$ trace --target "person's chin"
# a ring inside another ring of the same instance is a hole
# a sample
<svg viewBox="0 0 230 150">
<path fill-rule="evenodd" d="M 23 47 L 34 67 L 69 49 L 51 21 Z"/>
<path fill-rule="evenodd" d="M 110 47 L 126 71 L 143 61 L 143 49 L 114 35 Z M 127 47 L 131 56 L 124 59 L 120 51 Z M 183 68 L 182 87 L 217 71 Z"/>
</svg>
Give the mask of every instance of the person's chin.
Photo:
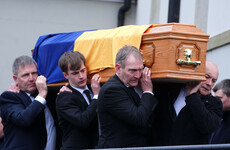
<svg viewBox="0 0 230 150">
<path fill-rule="evenodd" d="M 204 96 L 210 94 L 211 92 L 209 90 L 203 89 L 201 91 L 200 89 L 200 94 Z"/>
<path fill-rule="evenodd" d="M 130 86 L 134 87 L 138 85 L 138 82 L 134 82 L 130 83 Z"/>
<path fill-rule="evenodd" d="M 36 91 L 36 87 L 30 87 L 32 88 L 28 89 L 28 93 L 34 93 Z"/>
<path fill-rule="evenodd" d="M 83 89 L 84 88 L 86 87 L 86 82 L 81 82 L 83 83 L 79 83 L 79 87 Z"/>
</svg>

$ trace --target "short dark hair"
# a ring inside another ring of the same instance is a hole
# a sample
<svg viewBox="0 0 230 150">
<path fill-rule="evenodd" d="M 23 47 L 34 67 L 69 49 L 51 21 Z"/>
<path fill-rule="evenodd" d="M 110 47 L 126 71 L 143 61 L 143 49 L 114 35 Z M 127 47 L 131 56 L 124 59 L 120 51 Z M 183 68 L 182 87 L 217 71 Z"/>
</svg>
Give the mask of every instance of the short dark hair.
<svg viewBox="0 0 230 150">
<path fill-rule="evenodd" d="M 132 54 L 135 58 L 143 60 L 142 56 L 140 52 L 136 47 L 128 45 L 127 45 L 123 47 L 118 51 L 118 52 L 116 56 L 116 60 L 115 62 L 116 64 L 120 64 L 123 69 L 125 66 L 125 61 L 130 54 Z"/>
<path fill-rule="evenodd" d="M 85 66 L 85 57 L 79 52 L 71 50 L 71 51 L 66 52 L 63 54 L 62 55 L 59 60 L 58 63 L 59 66 L 63 73 L 64 72 L 68 74 L 67 72 L 68 68 L 68 64 L 70 64 L 70 69 L 72 70 L 76 70 L 80 69 L 81 65 L 81 62 L 83 62 Z"/>
<path fill-rule="evenodd" d="M 33 58 L 29 56 L 23 55 L 19 57 L 14 60 L 12 67 L 12 71 L 14 75 L 18 75 L 18 70 L 20 66 L 25 67 L 23 66 L 34 64 L 36 67 L 37 69 L 37 64 Z"/>
<path fill-rule="evenodd" d="M 230 79 L 225 79 L 215 85 L 213 89 L 214 93 L 215 92 L 221 89 L 225 95 L 226 94 L 229 98 L 230 94 Z"/>
</svg>

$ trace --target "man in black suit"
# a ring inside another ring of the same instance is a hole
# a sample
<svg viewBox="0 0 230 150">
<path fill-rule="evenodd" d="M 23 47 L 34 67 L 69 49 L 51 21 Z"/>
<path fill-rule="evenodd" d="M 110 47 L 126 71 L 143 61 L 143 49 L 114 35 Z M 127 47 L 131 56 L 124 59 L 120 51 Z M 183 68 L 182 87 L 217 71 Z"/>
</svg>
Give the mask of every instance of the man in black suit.
<svg viewBox="0 0 230 150">
<path fill-rule="evenodd" d="M 62 141 L 62 150 L 73 149 L 80 149 L 93 148 L 97 145 L 98 137 L 98 130 L 96 110 L 97 106 L 97 99 L 100 88 L 100 78 L 98 74 L 95 74 L 92 78 L 91 83 L 92 93 L 87 84 L 87 72 L 85 58 L 81 53 L 77 52 L 70 51 L 64 53 L 60 58 L 58 64 L 62 71 L 65 78 L 68 79 L 69 84 L 67 85 L 68 89 L 61 89 L 62 92 L 57 96 L 56 103 L 56 108 L 58 119 L 59 125 L 61 129 L 63 134 Z"/>
<path fill-rule="evenodd" d="M 219 144 L 230 143 L 230 79 L 225 79 L 215 85 L 213 89 L 214 92 L 216 97 L 220 98 L 223 104 L 223 119 L 220 126 L 214 131 L 211 137 L 210 142 L 212 144 Z"/>
<path fill-rule="evenodd" d="M 98 109 L 98 113 L 100 129 L 99 130 L 100 133 L 98 147 L 101 148 L 129 147 L 148 146 L 149 135 L 148 137 L 150 123 L 149 122 L 150 117 L 154 109 L 157 104 L 157 101 L 154 96 L 152 92 L 153 88 L 152 82 L 150 76 L 151 72 L 148 68 L 143 66 L 143 60 L 141 54 L 137 48 L 132 46 L 125 46 L 119 50 L 116 56 L 116 63 L 115 67 L 116 71 L 116 75 L 110 78 L 102 87 L 99 94 Z M 136 93 L 137 89 L 136 88 L 139 82 L 143 92 L 139 92 L 140 96 Z"/>
<path fill-rule="evenodd" d="M 208 144 L 211 134 L 219 125 L 221 121 L 222 113 L 222 105 L 221 100 L 211 95 L 211 91 L 214 85 L 217 80 L 219 74 L 217 66 L 213 63 L 208 61 L 206 63 L 206 81 L 198 82 L 189 82 L 186 84 L 167 83 L 163 83 L 159 86 L 155 84 L 155 89 L 159 91 L 153 91 L 160 102 L 156 109 L 155 128 L 153 133 L 155 137 L 153 141 L 154 145 L 162 146 L 169 145 L 189 145 Z"/>
<path fill-rule="evenodd" d="M 35 61 L 31 57 L 27 56 L 23 56 L 16 58 L 13 64 L 13 78 L 18 91 L 7 91 L 1 94 L 0 100 L 1 108 L 1 113 L 2 121 L 4 128 L 4 141 L 3 150 L 23 150 L 27 149 L 40 150 L 46 149 L 47 150 L 55 150 L 56 138 L 56 132 L 54 124 L 53 119 L 46 104 L 47 89 L 46 82 L 46 78 L 43 76 L 38 76 L 37 65 Z M 33 96 L 34 94 L 38 95 L 34 98 Z"/>
</svg>

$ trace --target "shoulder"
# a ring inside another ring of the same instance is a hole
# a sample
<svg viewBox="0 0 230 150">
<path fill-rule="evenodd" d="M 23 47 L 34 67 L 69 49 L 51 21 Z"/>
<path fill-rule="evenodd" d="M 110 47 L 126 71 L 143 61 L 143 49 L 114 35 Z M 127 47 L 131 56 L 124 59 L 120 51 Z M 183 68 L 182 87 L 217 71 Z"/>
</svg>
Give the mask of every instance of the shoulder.
<svg viewBox="0 0 230 150">
<path fill-rule="evenodd" d="M 126 90 L 125 86 L 122 84 L 118 82 L 106 82 L 102 87 L 100 91 L 101 94 L 101 92 L 105 93 L 110 92 L 108 93 L 112 92 L 116 92 Z"/>
<path fill-rule="evenodd" d="M 0 101 L 1 103 L 8 102 L 17 102 L 15 101 L 20 100 L 21 97 L 24 96 L 26 96 L 21 93 L 15 93 L 10 91 L 6 91 L 2 93 L 0 97 Z"/>
<path fill-rule="evenodd" d="M 213 105 L 222 106 L 222 101 L 218 98 L 213 96 L 209 96 L 211 97 L 208 99 L 209 102 L 215 104 Z"/>
<path fill-rule="evenodd" d="M 15 93 L 10 91 L 6 91 L 2 93 L 1 96 L 2 97 L 16 96 L 18 93 Z"/>
<path fill-rule="evenodd" d="M 67 99 L 71 98 L 75 96 L 76 95 L 71 92 L 63 91 L 65 92 L 61 92 L 57 97 L 56 100 L 59 101 L 57 100 Z"/>
<path fill-rule="evenodd" d="M 71 104 L 80 102 L 82 102 L 78 100 L 83 99 L 83 95 L 82 97 L 81 93 L 77 92 L 79 93 L 73 92 L 68 92 L 64 91 L 66 92 L 62 92 L 57 96 L 56 101 L 56 105 L 60 106 L 59 105 Z"/>
</svg>

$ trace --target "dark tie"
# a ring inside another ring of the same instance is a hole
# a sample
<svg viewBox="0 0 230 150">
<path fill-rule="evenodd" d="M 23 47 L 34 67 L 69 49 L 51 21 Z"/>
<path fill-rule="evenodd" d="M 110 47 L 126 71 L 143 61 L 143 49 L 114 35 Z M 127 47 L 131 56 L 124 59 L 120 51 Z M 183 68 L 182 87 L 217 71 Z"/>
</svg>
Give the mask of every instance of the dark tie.
<svg viewBox="0 0 230 150">
<path fill-rule="evenodd" d="M 89 103 L 91 103 L 91 97 L 89 91 L 90 90 L 85 90 L 84 92 L 86 95 L 88 99 Z"/>
<path fill-rule="evenodd" d="M 38 95 L 38 91 L 36 90 L 35 92 L 30 95 L 31 96 L 34 98 Z"/>
</svg>

